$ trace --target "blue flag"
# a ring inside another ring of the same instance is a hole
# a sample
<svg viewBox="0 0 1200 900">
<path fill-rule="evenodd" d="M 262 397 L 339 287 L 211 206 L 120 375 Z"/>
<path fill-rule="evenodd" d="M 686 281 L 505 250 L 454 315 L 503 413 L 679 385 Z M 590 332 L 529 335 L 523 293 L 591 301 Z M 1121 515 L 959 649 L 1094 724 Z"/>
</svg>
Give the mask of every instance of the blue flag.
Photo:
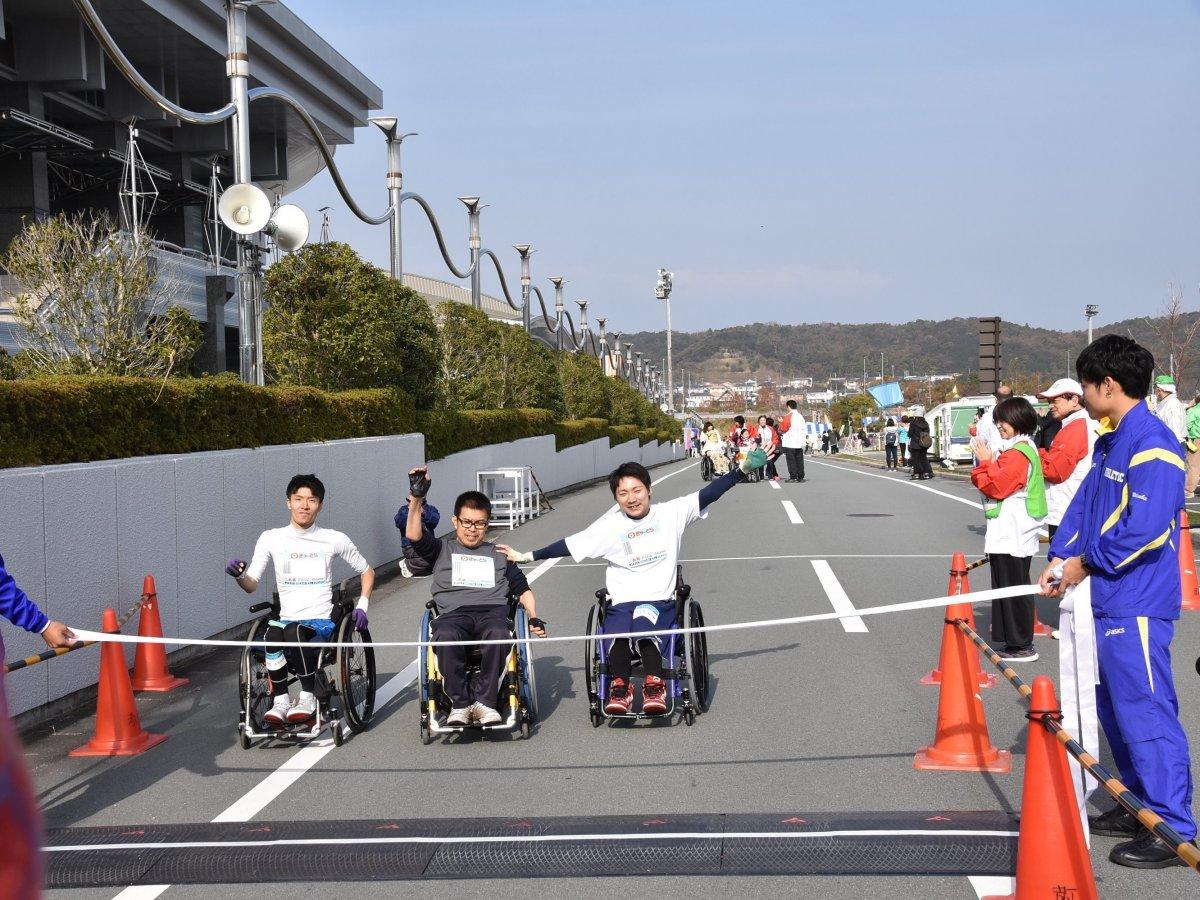
<svg viewBox="0 0 1200 900">
<path fill-rule="evenodd" d="M 868 392 L 882 409 L 903 404 L 904 398 L 898 382 L 890 382 L 875 387 L 869 388 Z"/>
</svg>

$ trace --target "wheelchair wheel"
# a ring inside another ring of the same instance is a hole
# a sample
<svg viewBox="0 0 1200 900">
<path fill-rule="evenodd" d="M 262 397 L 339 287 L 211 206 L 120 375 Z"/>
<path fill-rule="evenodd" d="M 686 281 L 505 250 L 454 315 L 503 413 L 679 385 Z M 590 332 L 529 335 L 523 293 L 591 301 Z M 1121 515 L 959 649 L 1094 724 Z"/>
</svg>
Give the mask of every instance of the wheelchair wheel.
<svg viewBox="0 0 1200 900">
<path fill-rule="evenodd" d="M 351 647 L 338 647 L 336 651 L 335 684 L 341 699 L 342 712 L 351 731 L 358 733 L 366 729 L 373 715 L 376 690 L 376 672 L 373 648 L 361 645 L 371 640 L 369 631 L 357 632 L 350 616 L 344 616 L 336 632 L 336 642 L 340 644 L 355 644 Z"/>
<path fill-rule="evenodd" d="M 429 667 L 433 649 L 427 646 L 420 646 L 418 654 L 418 705 L 420 736 L 423 745 L 429 746 L 438 737 L 430 728 L 430 694 Z M 419 640 L 424 642 L 432 639 L 430 610 L 426 610 L 422 617 Z"/>
<path fill-rule="evenodd" d="M 589 715 L 593 727 L 598 727 L 604 721 L 600 709 L 599 684 L 598 670 L 599 666 L 599 644 L 595 641 L 586 641 L 584 647 L 585 656 L 584 665 L 585 680 L 589 703 Z M 588 612 L 585 634 L 591 636 L 597 634 L 597 605 L 592 605 Z"/>
<path fill-rule="evenodd" d="M 708 706 L 710 682 L 706 632 L 686 634 L 685 650 L 691 690 L 697 714 L 707 710 Z M 687 628 L 697 628 L 705 626 L 700 603 L 693 599 L 688 602 L 686 624 Z"/>
<path fill-rule="evenodd" d="M 518 640 L 517 649 L 521 675 L 521 683 L 519 687 L 523 704 L 528 714 L 528 719 L 522 723 L 522 735 L 528 738 L 529 724 L 538 720 L 539 713 L 535 671 L 531 643 L 533 639 L 530 632 L 528 616 L 524 609 L 518 609 L 514 622 L 516 634 Z"/>
<path fill-rule="evenodd" d="M 265 665 L 265 649 L 260 645 L 243 647 L 239 670 L 239 720 L 253 731 L 260 733 L 267 729 L 262 717 L 272 704 L 269 674 Z M 252 624 L 247 636 L 247 642 L 260 641 L 265 636 L 268 620 L 260 617 Z M 241 743 L 244 749 L 249 749 L 251 741 L 242 732 Z"/>
</svg>

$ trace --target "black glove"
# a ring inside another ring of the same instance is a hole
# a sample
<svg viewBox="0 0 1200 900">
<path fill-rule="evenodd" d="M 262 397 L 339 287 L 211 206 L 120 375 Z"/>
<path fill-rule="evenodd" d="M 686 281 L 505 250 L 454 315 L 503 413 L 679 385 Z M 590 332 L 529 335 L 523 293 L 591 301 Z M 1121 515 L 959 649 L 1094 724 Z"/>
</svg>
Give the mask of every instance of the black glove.
<svg viewBox="0 0 1200 900">
<path fill-rule="evenodd" d="M 421 472 L 410 473 L 410 493 L 412 497 L 420 499 L 425 497 L 431 485 L 431 481 Z"/>
</svg>

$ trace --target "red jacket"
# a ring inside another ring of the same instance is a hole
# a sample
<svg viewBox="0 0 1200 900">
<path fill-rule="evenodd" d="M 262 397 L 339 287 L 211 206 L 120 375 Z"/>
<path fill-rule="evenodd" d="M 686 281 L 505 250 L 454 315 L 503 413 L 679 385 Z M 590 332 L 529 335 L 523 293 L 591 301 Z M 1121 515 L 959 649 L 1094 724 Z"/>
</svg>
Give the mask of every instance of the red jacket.
<svg viewBox="0 0 1200 900">
<path fill-rule="evenodd" d="M 972 470 L 971 477 L 973 485 L 991 500 L 1003 500 L 1026 486 L 1029 477 L 1030 467 L 1029 460 L 1018 450 L 1010 449 L 1003 452 L 986 463 L 979 464 Z"/>
<path fill-rule="evenodd" d="M 1066 424 L 1055 436 L 1049 449 L 1039 449 L 1038 453 L 1042 464 L 1046 482 L 1050 484 L 1059 484 L 1066 481 L 1073 473 L 1077 465 L 1089 452 L 1088 430 L 1089 420 L 1081 418 Z"/>
</svg>

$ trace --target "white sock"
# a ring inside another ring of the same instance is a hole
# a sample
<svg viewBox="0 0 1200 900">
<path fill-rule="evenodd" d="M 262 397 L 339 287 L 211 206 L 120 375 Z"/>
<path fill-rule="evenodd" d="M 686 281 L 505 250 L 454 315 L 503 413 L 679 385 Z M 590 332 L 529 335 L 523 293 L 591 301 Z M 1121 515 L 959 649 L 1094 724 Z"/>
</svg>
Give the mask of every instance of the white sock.
<svg viewBox="0 0 1200 900">
<path fill-rule="evenodd" d="M 310 692 L 301 691 L 298 698 L 302 701 L 307 700 L 315 700 L 315 694 Z"/>
</svg>

